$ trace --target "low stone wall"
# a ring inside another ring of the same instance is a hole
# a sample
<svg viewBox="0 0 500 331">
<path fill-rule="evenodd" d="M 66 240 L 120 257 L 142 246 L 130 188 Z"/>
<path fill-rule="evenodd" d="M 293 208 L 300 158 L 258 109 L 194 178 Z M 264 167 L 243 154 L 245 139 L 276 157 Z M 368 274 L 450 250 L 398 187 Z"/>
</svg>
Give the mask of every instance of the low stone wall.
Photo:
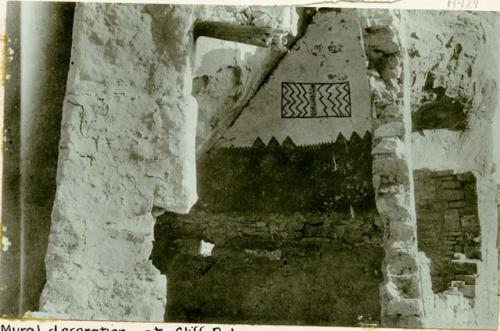
<svg viewBox="0 0 500 331">
<path fill-rule="evenodd" d="M 170 321 L 275 324 L 338 325 L 352 326 L 361 323 L 379 323 L 380 305 L 378 291 L 382 278 L 380 267 L 383 258 L 382 233 L 376 214 L 372 212 L 360 214 L 353 220 L 350 214 L 302 213 L 211 213 L 194 211 L 185 216 L 169 214 L 159 218 L 155 230 L 155 245 L 152 256 L 155 266 L 168 276 L 168 301 L 166 317 Z M 201 241 L 208 243 L 214 245 L 210 253 L 201 249 Z"/>
</svg>

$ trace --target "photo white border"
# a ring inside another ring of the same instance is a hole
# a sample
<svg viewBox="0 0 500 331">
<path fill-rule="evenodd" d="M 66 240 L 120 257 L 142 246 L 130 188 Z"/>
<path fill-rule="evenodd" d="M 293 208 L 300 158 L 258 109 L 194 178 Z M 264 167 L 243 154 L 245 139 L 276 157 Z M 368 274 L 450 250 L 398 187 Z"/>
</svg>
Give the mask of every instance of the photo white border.
<svg viewBox="0 0 500 331">
<path fill-rule="evenodd" d="M 283 326 L 228 324 L 222 324 L 146 322 L 126 322 L 65 320 L 28 318 L 0 318 L 0 331 L 9 331 L 6 327 L 10 326 L 10 331 L 91 331 L 95 329 L 102 331 L 101 326 L 111 331 L 115 330 L 136 331 L 286 331 L 328 331 L 339 330 L 348 331 L 371 330 L 403 330 L 392 328 L 364 327 L 329 327 L 307 326 Z M 179 0 L 158 1 L 138 0 L 105 1 L 101 0 L 88 0 L 74 1 L 56 0 L 52 2 L 76 2 L 141 3 L 190 4 L 229 5 L 244 5 L 281 6 L 288 5 L 303 6 L 351 8 L 398 9 L 447 10 L 494 11 L 500 11 L 500 0 L 375 0 L 353 1 L 318 0 L 314 1 L 300 0 Z M 0 131 L 4 133 L 4 99 L 6 76 L 6 67 L 8 59 L 8 42 L 6 34 L 6 16 L 7 0 L 0 0 Z M 0 183 L 2 183 L 3 165 L 3 156 L 0 152 Z M 0 188 L 0 216 L 1 214 L 2 191 Z M 4 141 L 0 138 L 0 150 L 3 150 Z M 0 255 L 2 232 L 0 219 Z M 32 1 L 47 2 L 43 0 L 30 0 Z M 420 329 L 404 329 L 408 330 L 422 330 Z M 499 326 L 500 324 L 500 311 L 499 313 Z M 53 329 L 57 325 L 57 330 Z"/>
</svg>

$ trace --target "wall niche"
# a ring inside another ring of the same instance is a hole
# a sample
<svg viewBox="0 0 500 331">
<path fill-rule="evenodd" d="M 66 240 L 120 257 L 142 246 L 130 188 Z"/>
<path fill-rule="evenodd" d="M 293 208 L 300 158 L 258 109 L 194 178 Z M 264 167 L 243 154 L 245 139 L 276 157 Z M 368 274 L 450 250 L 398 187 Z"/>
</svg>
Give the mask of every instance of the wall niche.
<svg viewBox="0 0 500 331">
<path fill-rule="evenodd" d="M 471 172 L 455 173 L 451 170 L 437 171 L 422 169 L 414 171 L 416 206 L 418 227 L 417 229 L 419 250 L 423 251 L 431 261 L 431 274 L 432 286 L 434 293 L 441 293 L 453 286 L 459 287 L 467 297 L 474 297 L 474 288 L 477 271 L 477 263 L 481 260 L 480 241 L 480 229 L 476 188 L 476 179 Z"/>
</svg>

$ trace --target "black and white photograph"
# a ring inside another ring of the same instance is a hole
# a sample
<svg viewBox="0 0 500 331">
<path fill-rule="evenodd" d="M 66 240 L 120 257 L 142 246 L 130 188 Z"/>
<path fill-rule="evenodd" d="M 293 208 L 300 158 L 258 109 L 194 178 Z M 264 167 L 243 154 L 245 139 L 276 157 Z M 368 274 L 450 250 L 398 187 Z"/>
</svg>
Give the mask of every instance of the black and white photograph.
<svg viewBox="0 0 500 331">
<path fill-rule="evenodd" d="M 500 11 L 334 7 L 336 5 L 278 6 L 151 3 L 6 1 L 1 201 L 0 310 L 2 318 L 256 325 L 434 329 L 498 329 L 499 314 L 500 128 Z"/>
</svg>

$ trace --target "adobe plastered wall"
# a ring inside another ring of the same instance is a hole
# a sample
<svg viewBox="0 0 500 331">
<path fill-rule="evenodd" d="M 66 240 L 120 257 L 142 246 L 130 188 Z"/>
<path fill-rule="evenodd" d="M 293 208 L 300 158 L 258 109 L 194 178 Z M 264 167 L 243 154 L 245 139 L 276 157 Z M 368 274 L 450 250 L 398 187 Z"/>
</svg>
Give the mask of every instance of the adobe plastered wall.
<svg viewBox="0 0 500 331">
<path fill-rule="evenodd" d="M 166 210 L 178 213 L 187 213 L 196 200 L 195 148 L 197 103 L 192 94 L 194 51 L 191 29 L 195 19 L 216 20 L 238 22 L 234 11 L 227 11 L 225 7 L 146 5 L 78 4 L 75 15 L 72 55 L 63 113 L 57 179 L 57 191 L 52 213 L 52 222 L 46 259 L 47 279 L 40 301 L 40 310 L 53 315 L 78 319 L 163 320 L 166 297 L 166 278 L 153 267 L 149 258 L 152 247 L 155 216 Z"/>
<path fill-rule="evenodd" d="M 75 13 L 72 54 L 63 113 L 57 180 L 57 190 L 52 215 L 52 222 L 46 259 L 47 281 L 41 297 L 40 310 L 82 319 L 162 320 L 165 301 L 166 281 L 148 260 L 152 247 L 154 218 L 151 210 L 156 207 L 177 212 L 187 212 L 196 199 L 195 185 L 195 144 L 196 102 L 191 95 L 191 66 L 189 56 L 192 50 L 188 35 L 194 11 L 193 7 L 178 8 L 136 5 L 78 4 Z M 177 37 L 164 31 L 178 31 Z"/>
<path fill-rule="evenodd" d="M 412 12 L 408 14 L 407 24 L 408 52 L 410 57 L 412 85 L 412 109 L 417 116 L 417 122 L 422 120 L 421 114 L 423 105 L 439 119 L 442 114 L 442 107 L 438 107 L 439 98 L 448 98 L 449 103 L 456 103 L 466 115 L 467 122 L 465 128 L 452 125 L 448 129 L 429 126 L 412 133 L 413 169 L 452 170 L 459 172 L 471 171 L 476 177 L 477 184 L 478 210 L 481 232 L 481 252 L 482 260 L 478 265 L 478 276 L 476 285 L 474 302 L 465 299 L 461 293 L 452 289 L 447 293 L 435 296 L 429 287 L 424 288 L 424 298 L 427 317 L 426 325 L 430 327 L 470 327 L 495 328 L 498 319 L 497 260 L 496 238 L 497 234 L 497 211 L 495 199 L 496 192 L 493 173 L 493 119 L 498 109 L 498 85 L 499 77 L 497 56 L 498 50 L 498 15 L 491 13 L 478 13 L 456 12 L 443 13 L 442 12 Z M 429 261 L 422 255 L 423 269 Z M 427 280 L 422 284 L 429 285 Z M 445 117 L 450 118 L 450 112 Z"/>
</svg>

